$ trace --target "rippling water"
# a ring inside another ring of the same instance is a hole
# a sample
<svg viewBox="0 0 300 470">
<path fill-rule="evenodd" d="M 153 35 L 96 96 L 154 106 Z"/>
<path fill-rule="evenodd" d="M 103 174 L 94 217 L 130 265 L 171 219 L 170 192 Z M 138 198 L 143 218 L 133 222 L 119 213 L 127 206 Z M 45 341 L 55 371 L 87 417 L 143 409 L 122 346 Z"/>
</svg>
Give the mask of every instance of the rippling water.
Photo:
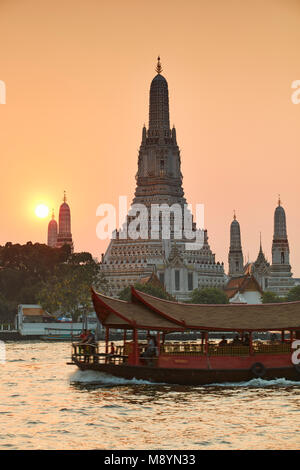
<svg viewBox="0 0 300 470">
<path fill-rule="evenodd" d="M 192 387 L 150 384 L 142 381 L 128 381 L 89 371 L 81 372 L 76 367 L 65 365 L 70 357 L 71 347 L 69 343 L 17 342 L 6 344 L 6 363 L 0 366 L 1 379 L 0 386 L 0 449 L 157 449 L 193 449 L 298 449 L 300 442 L 300 384 L 283 380 L 268 382 L 258 378 L 247 383 Z"/>
</svg>

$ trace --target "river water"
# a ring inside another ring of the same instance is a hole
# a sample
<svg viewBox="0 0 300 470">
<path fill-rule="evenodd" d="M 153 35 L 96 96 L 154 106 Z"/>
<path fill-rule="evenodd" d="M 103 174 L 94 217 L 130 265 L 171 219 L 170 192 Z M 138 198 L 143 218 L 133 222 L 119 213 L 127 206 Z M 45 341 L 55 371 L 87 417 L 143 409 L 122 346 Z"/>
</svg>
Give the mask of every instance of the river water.
<svg viewBox="0 0 300 470">
<path fill-rule="evenodd" d="M 298 449 L 300 445 L 300 383 L 277 380 L 270 383 L 257 378 L 247 383 L 191 387 L 150 384 L 146 382 L 118 379 L 94 372 L 77 370 L 75 366 L 65 365 L 70 359 L 71 347 L 69 343 L 13 342 L 6 344 L 6 362 L 0 365 L 0 449 L 84 449 L 161 450 L 165 449 L 188 450 L 221 449 Z"/>
</svg>

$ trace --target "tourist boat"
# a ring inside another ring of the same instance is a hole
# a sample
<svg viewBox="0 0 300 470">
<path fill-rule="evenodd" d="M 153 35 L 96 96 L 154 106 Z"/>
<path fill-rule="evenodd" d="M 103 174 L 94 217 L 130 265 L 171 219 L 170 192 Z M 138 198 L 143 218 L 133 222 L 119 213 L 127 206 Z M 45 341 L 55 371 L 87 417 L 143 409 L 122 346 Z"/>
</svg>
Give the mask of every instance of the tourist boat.
<svg viewBox="0 0 300 470">
<path fill-rule="evenodd" d="M 82 332 L 82 327 L 77 329 L 71 327 L 70 329 L 52 328 L 45 328 L 45 335 L 41 336 L 41 339 L 47 341 L 73 341 L 80 340 L 80 335 Z"/>
<path fill-rule="evenodd" d="M 248 381 L 258 377 L 268 380 L 283 378 L 295 381 L 300 380 L 300 366 L 294 363 L 295 352 L 293 348 L 300 336 L 300 302 L 268 304 L 230 304 L 206 305 L 187 304 L 159 299 L 132 288 L 130 302 L 121 301 L 92 291 L 92 298 L 98 318 L 106 330 L 105 347 L 103 352 L 95 345 L 72 344 L 72 364 L 76 364 L 81 370 L 93 370 L 128 379 L 140 379 L 152 382 L 176 384 L 199 385 L 219 383 Z M 167 341 L 168 334 L 175 332 L 189 332 L 198 331 L 201 339 L 195 342 L 189 341 Z M 123 344 L 112 353 L 110 351 L 110 333 L 111 329 L 121 329 L 124 333 Z M 138 333 L 142 330 L 150 332 L 156 338 L 156 346 L 151 356 L 147 351 L 147 344 L 139 339 Z M 241 340 L 237 344 L 214 342 L 211 338 L 218 333 L 228 338 L 234 334 L 239 335 Z M 269 334 L 270 341 L 259 341 L 255 339 L 262 331 Z"/>
</svg>

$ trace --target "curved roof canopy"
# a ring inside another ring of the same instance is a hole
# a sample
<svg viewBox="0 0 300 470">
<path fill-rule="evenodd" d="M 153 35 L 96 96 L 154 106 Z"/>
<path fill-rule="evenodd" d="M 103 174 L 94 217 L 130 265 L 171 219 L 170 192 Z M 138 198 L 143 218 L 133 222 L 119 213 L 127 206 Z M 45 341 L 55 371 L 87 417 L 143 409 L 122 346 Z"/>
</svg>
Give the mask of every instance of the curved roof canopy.
<svg viewBox="0 0 300 470">
<path fill-rule="evenodd" d="M 92 298 L 98 318 L 104 326 L 112 328 L 131 329 L 135 328 L 162 331 L 202 330 L 211 331 L 253 331 L 284 330 L 300 330 L 300 301 L 287 303 L 265 304 L 219 304 L 215 305 L 205 304 L 187 304 L 160 299 L 136 290 L 132 286 L 131 295 L 131 302 L 122 301 L 96 293 L 92 288 Z"/>
</svg>

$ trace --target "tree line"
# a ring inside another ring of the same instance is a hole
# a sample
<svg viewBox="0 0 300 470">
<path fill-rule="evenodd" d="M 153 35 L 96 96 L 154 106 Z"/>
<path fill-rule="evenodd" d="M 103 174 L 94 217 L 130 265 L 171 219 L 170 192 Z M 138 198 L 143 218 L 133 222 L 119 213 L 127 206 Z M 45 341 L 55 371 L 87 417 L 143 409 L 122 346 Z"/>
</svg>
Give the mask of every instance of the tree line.
<svg viewBox="0 0 300 470">
<path fill-rule="evenodd" d="M 91 300 L 90 287 L 94 286 L 101 291 L 105 291 L 107 283 L 99 271 L 100 267 L 99 262 L 93 258 L 89 252 L 71 253 L 70 247 L 66 245 L 61 248 L 52 248 L 44 244 L 28 242 L 24 245 L 8 243 L 4 246 L 0 246 L 0 322 L 12 322 L 15 316 L 18 304 L 40 304 L 44 309 L 53 314 L 59 312 L 63 314 L 70 313 L 75 320 L 79 315 L 93 310 Z"/>
<path fill-rule="evenodd" d="M 192 291 L 189 299 L 185 301 L 186 303 L 199 304 L 229 304 L 229 299 L 224 290 L 219 288 L 209 287 L 207 288 L 197 288 Z M 300 300 L 300 285 L 292 288 L 285 297 L 280 297 L 272 292 L 263 292 L 262 297 L 262 303 L 268 303 L 291 302 Z M 136 283 L 134 286 L 136 289 L 159 298 L 176 301 L 164 288 L 151 284 L 152 283 L 146 284 Z M 126 287 L 119 293 L 119 299 L 129 301 L 131 297 L 131 292 L 130 287 Z"/>
</svg>

